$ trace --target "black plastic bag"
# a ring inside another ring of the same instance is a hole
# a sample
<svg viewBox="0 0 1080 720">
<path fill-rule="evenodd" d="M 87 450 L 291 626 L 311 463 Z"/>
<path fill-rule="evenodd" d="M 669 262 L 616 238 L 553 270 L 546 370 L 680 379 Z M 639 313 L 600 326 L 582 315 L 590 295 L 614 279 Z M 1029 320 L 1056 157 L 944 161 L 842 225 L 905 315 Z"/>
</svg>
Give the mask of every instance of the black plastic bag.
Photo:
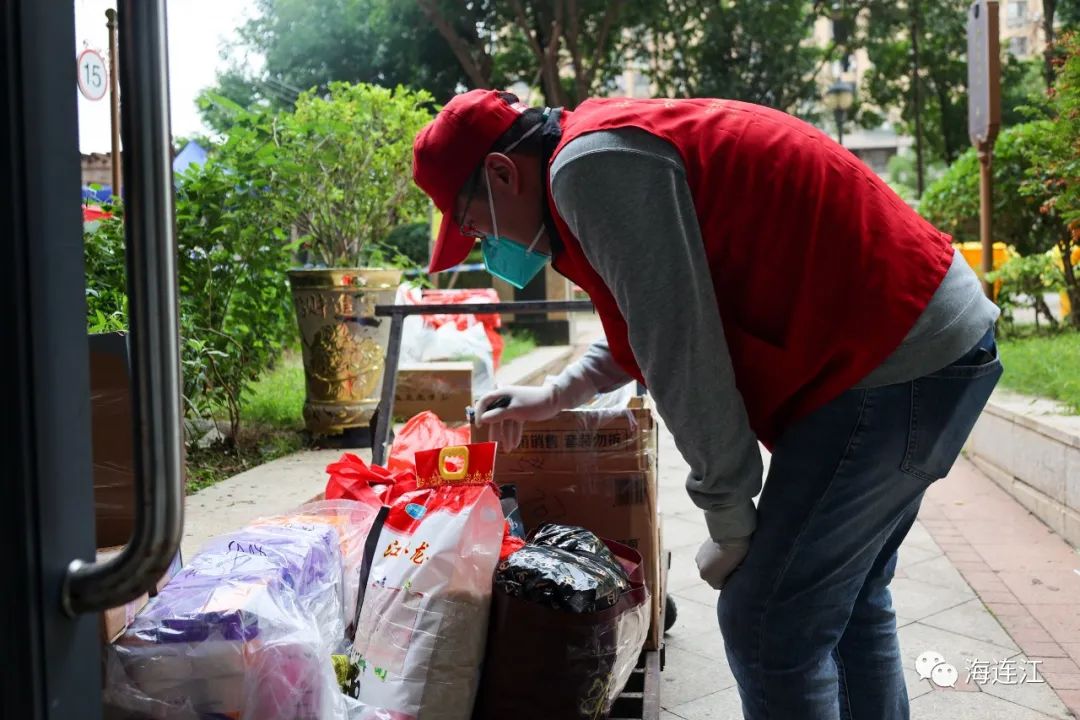
<svg viewBox="0 0 1080 720">
<path fill-rule="evenodd" d="M 501 562 L 496 570 L 495 586 L 507 595 L 558 610 L 576 613 L 593 613 L 612 607 L 631 586 L 626 572 L 601 539 L 591 532 L 579 527 L 549 524 L 538 529 L 527 545 Z"/>
<path fill-rule="evenodd" d="M 473 720 L 597 720 L 607 717 L 633 671 L 648 632 L 651 618 L 649 594 L 644 584 L 640 553 L 628 547 L 609 542 L 607 546 L 630 579 L 628 591 L 621 593 L 615 605 L 597 612 L 568 612 L 495 590 L 493 595 L 492 620 L 483 674 Z M 531 546 L 537 550 L 567 552 L 559 548 Z"/>
</svg>

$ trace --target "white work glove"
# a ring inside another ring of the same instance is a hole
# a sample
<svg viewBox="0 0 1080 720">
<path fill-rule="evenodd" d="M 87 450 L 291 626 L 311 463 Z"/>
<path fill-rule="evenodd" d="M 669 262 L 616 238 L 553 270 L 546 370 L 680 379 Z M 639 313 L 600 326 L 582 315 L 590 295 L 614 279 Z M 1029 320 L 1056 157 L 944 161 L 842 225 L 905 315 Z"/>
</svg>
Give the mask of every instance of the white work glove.
<svg viewBox="0 0 1080 720">
<path fill-rule="evenodd" d="M 573 408 L 589 400 L 599 392 L 596 382 L 590 375 L 586 367 L 579 362 L 568 367 L 555 379 L 541 386 L 508 386 L 488 393 L 479 400 L 476 407 L 476 424 L 481 425 L 491 425 L 490 438 L 500 444 L 500 451 L 507 452 L 513 450 L 520 444 L 524 422 L 549 420 L 563 410 Z M 499 401 L 504 398 L 509 398 L 509 403 L 502 407 L 490 408 Z"/>
<path fill-rule="evenodd" d="M 517 447 L 521 441 L 524 423 L 528 421 L 540 421 L 552 418 L 563 409 L 557 405 L 557 394 L 552 384 L 541 386 L 510 386 L 493 391 L 481 398 L 476 407 L 476 424 L 481 425 L 490 425 L 489 439 L 498 443 L 500 451 L 507 452 Z M 490 409 L 492 404 L 509 397 L 509 403 L 502 407 Z"/>
<path fill-rule="evenodd" d="M 719 542 L 710 538 L 703 543 L 695 558 L 700 577 L 716 590 L 722 590 L 730 575 L 735 571 L 747 554 L 750 542 L 750 537 L 744 537 Z"/>
</svg>

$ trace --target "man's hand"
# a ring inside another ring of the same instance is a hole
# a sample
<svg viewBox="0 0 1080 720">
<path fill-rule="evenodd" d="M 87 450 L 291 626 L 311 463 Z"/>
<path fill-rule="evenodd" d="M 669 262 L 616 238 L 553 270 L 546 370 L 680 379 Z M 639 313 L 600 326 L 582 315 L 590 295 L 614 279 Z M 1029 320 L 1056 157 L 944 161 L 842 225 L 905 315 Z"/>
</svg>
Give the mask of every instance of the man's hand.
<svg viewBox="0 0 1080 720">
<path fill-rule="evenodd" d="M 736 569 L 745 557 L 749 549 L 750 537 L 744 537 L 719 542 L 710 538 L 703 543 L 696 556 L 696 562 L 701 578 L 716 590 L 722 590 L 729 577 Z"/>
<path fill-rule="evenodd" d="M 510 386 L 493 391 L 481 398 L 476 407 L 476 423 L 491 425 L 490 439 L 499 443 L 501 451 L 506 452 L 512 450 L 518 446 L 521 440 L 524 423 L 530 421 L 542 421 L 552 418 L 562 410 L 558 401 L 558 394 L 552 385 L 541 386 Z"/>
</svg>

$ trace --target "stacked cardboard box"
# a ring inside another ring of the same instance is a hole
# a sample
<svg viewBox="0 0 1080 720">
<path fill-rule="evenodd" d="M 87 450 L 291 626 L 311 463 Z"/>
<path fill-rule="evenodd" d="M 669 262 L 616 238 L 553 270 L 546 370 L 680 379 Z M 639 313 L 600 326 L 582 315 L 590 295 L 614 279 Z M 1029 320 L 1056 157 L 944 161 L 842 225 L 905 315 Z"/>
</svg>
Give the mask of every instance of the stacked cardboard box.
<svg viewBox="0 0 1080 720">
<path fill-rule="evenodd" d="M 92 426 L 93 469 L 97 546 L 103 548 L 125 544 L 130 539 L 134 525 L 135 504 L 134 493 L 134 425 L 126 337 L 121 333 L 89 335 Z"/>
<path fill-rule="evenodd" d="M 126 334 L 121 333 L 89 335 L 92 427 L 93 472 L 97 560 L 103 561 L 118 554 L 133 535 L 135 514 L 134 426 Z M 118 607 L 101 612 L 101 635 L 104 642 L 111 642 L 120 635 L 146 603 L 183 566 L 179 551 L 154 590 Z"/>
<path fill-rule="evenodd" d="M 157 595 L 168 582 L 183 566 L 181 554 L 179 550 L 165 573 L 158 581 L 152 592 L 143 594 L 126 604 L 105 610 L 101 614 L 101 638 L 104 643 L 110 643 L 116 640 L 131 623 L 140 610 L 148 603 L 150 597 Z M 123 550 L 123 546 L 105 548 L 98 548 L 96 555 L 96 561 L 102 562 L 117 555 Z"/>
<path fill-rule="evenodd" d="M 408 418 L 426 410 L 432 411 L 445 422 L 456 423 L 465 421 L 465 408 L 472 403 L 473 362 L 431 362 L 402 365 L 398 372 L 394 409 L 394 416 Z"/>
<path fill-rule="evenodd" d="M 642 554 L 646 579 L 652 596 L 652 626 L 645 649 L 659 649 L 663 631 L 664 592 L 661 568 L 661 541 L 657 511 L 656 443 L 657 429 L 653 414 L 645 399 L 634 397 L 621 409 L 581 409 L 565 411 L 549 421 L 526 423 L 520 448 L 497 456 L 495 472 L 496 482 L 516 484 L 523 520 L 530 531 L 546 521 L 583 526 L 602 536 L 634 547 Z M 486 441 L 489 428 L 482 426 L 474 428 L 474 442 Z"/>
</svg>

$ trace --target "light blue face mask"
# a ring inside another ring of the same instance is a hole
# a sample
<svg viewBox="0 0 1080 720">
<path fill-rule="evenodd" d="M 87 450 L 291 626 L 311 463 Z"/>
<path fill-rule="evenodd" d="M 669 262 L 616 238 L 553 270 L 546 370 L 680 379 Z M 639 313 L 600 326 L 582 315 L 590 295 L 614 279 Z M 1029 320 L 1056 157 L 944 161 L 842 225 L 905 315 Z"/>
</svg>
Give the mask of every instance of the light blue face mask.
<svg viewBox="0 0 1080 720">
<path fill-rule="evenodd" d="M 486 235 L 482 241 L 482 254 L 486 269 L 492 275 L 508 283 L 518 289 L 522 289 L 542 271 L 550 258 L 546 255 L 533 250 L 544 230 L 541 226 L 536 237 L 528 248 L 504 237 L 496 235 Z"/>
<path fill-rule="evenodd" d="M 499 234 L 493 199 L 487 172 L 485 169 L 484 178 L 491 215 L 493 234 L 485 235 L 481 245 L 483 259 L 488 272 L 518 289 L 522 289 L 539 274 L 551 257 L 534 250 L 545 230 L 542 223 L 528 248 Z M 538 129 L 540 124 L 531 129 L 503 152 L 508 152 Z"/>
</svg>

